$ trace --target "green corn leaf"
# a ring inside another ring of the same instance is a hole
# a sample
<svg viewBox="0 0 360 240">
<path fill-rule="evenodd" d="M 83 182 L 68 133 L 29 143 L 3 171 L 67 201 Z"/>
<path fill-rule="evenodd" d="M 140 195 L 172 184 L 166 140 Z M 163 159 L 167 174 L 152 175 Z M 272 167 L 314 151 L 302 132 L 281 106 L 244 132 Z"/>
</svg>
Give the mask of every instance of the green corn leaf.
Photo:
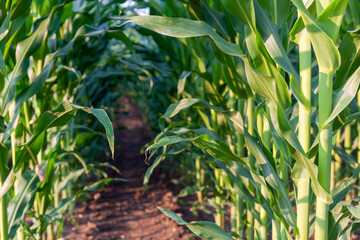
<svg viewBox="0 0 360 240">
<path fill-rule="evenodd" d="M 37 190 L 40 185 L 40 181 L 37 175 L 34 170 L 27 170 L 22 176 L 19 183 L 18 188 L 18 194 L 13 197 L 9 203 L 8 208 L 8 215 L 10 230 L 9 228 L 10 237 L 14 237 L 16 231 L 19 226 L 16 222 L 22 219 L 26 212 L 31 209 L 33 205 L 34 197 Z"/>
<path fill-rule="evenodd" d="M 97 191 L 99 190 L 109 183 L 113 181 L 126 181 L 125 179 L 119 178 L 106 178 L 108 179 L 104 179 L 90 185 L 86 186 L 85 186 L 83 190 L 79 191 L 77 195 L 80 193 L 88 191 Z"/>
<path fill-rule="evenodd" d="M 272 121 L 274 127 L 278 133 L 287 143 L 290 149 L 291 154 L 299 165 L 307 170 L 310 178 L 312 187 L 316 196 L 322 198 L 329 203 L 333 202 L 330 194 L 325 191 L 320 184 L 317 179 L 318 172 L 318 168 L 308 157 L 304 151 L 290 123 L 286 117 L 280 106 L 277 106 L 273 104 L 270 104 L 271 121 Z"/>
<path fill-rule="evenodd" d="M 185 221 L 173 212 L 163 208 L 159 207 L 156 207 L 166 215 L 175 221 L 179 224 L 181 225 L 185 225 L 189 223 Z"/>
<path fill-rule="evenodd" d="M 42 72 L 40 73 L 38 77 L 36 77 L 32 84 L 21 92 L 17 97 L 16 95 L 16 104 L 14 109 L 12 115 L 13 116 L 6 129 L 3 138 L 2 142 L 6 142 L 10 136 L 11 132 L 14 131 L 14 124 L 16 120 L 18 117 L 20 110 L 20 108 L 24 102 L 25 102 L 33 96 L 40 91 L 46 80 L 49 76 L 52 65 L 50 64 L 46 66 L 45 66 Z"/>
<path fill-rule="evenodd" d="M 210 240 L 231 240 L 235 239 L 233 238 L 216 224 L 211 222 L 204 221 L 200 221 L 198 222 L 192 222 L 187 224 L 186 226 L 196 235 L 202 238 Z"/>
<path fill-rule="evenodd" d="M 23 0 L 19 0 L 21 1 L 17 1 L 12 7 L 11 16 L 11 20 L 15 20 L 13 19 L 20 17 L 22 15 L 28 15 L 30 10 L 31 2 L 32 1 Z"/>
<path fill-rule="evenodd" d="M 11 14 L 7 14 L 7 15 L 2 23 L 0 27 L 0 31 L 1 35 L 0 40 L 1 42 L 5 36 L 9 33 L 10 15 Z"/>
<path fill-rule="evenodd" d="M 284 109 L 288 109 L 291 104 L 291 100 L 289 94 L 288 87 L 283 77 L 279 72 L 277 68 L 272 65 L 264 56 L 268 55 L 262 53 L 267 50 L 260 51 L 263 47 L 261 44 L 259 45 L 255 34 L 251 31 L 249 27 L 245 27 L 246 41 L 247 47 L 254 64 L 259 71 L 263 74 L 269 75 L 273 77 L 266 76 L 256 72 L 256 70 L 253 70 L 249 64 L 245 64 L 245 73 L 249 84 L 253 91 L 275 102 L 279 101 Z M 302 102 L 299 92 L 299 87 L 295 88 L 293 87 L 293 91 L 296 97 Z M 297 84 L 293 86 L 298 86 Z"/>
<path fill-rule="evenodd" d="M 161 147 L 178 143 L 187 143 L 192 142 L 198 147 L 205 150 L 212 156 L 222 161 L 237 161 L 241 162 L 246 165 L 248 165 L 243 158 L 239 157 L 232 152 L 227 144 L 218 139 L 213 139 L 206 135 L 201 135 L 194 138 L 184 138 L 177 136 L 166 136 L 161 138 L 155 143 L 149 146 L 148 149 L 155 150 Z"/>
<path fill-rule="evenodd" d="M 202 238 L 212 240 L 233 240 L 233 238 L 226 232 L 217 225 L 215 223 L 202 221 L 196 222 L 191 222 L 189 223 L 185 221 L 173 212 L 169 210 L 159 207 L 158 208 L 159 210 L 172 219 L 181 225 L 186 225 L 193 233 Z"/>
<path fill-rule="evenodd" d="M 226 9 L 235 17 L 241 21 L 246 24 L 249 24 L 251 28 L 255 29 L 255 21 L 256 23 L 255 17 L 256 19 L 255 13 L 254 4 L 253 0 L 247 0 L 243 1 L 237 0 L 222 0 L 222 2 Z"/>
<path fill-rule="evenodd" d="M 27 38 L 18 44 L 17 47 L 16 64 L 13 71 L 14 72 L 13 76 L 16 76 L 17 71 L 19 71 L 20 67 L 23 63 L 25 57 L 31 55 L 34 51 L 38 49 L 43 41 L 46 35 L 45 33 L 51 20 L 49 16 L 46 19 L 42 21 L 36 31 Z M 14 78 L 10 79 L 9 80 L 10 84 L 12 83 L 13 79 Z"/>
<path fill-rule="evenodd" d="M 274 78 L 264 75 L 260 76 L 260 72 L 259 74 L 255 74 L 254 72 L 249 69 L 250 67 L 247 63 L 245 66 L 246 74 L 250 87 L 256 92 L 260 94 L 260 95 L 269 99 L 272 101 L 276 102 L 277 101 L 276 94 L 276 87 L 275 83 Z"/>
<path fill-rule="evenodd" d="M 200 148 L 205 150 L 212 156 L 217 159 L 221 161 L 229 161 L 229 160 L 241 162 L 244 166 L 249 164 L 242 158 L 234 154 L 226 143 L 220 140 L 216 139 L 211 139 L 209 136 L 205 135 L 201 135 L 192 140 L 194 144 L 194 145 Z"/>
<path fill-rule="evenodd" d="M 180 193 L 176 196 L 179 197 L 184 197 L 188 196 L 193 195 L 198 192 L 201 191 L 203 191 L 205 187 L 200 187 L 202 188 L 196 187 L 188 187 L 190 186 L 186 187 L 180 191 Z"/>
<path fill-rule="evenodd" d="M 114 153 L 115 149 L 114 144 L 114 132 L 112 124 L 106 112 L 102 109 L 96 109 L 90 108 L 91 113 L 100 121 L 105 128 L 106 132 L 107 139 L 111 150 L 112 157 L 114 157 Z M 85 109 L 83 107 L 79 109 Z"/>
<path fill-rule="evenodd" d="M 225 163 L 214 159 L 210 159 L 210 163 L 213 163 L 216 167 L 224 170 L 227 174 L 231 181 L 234 185 L 234 193 L 238 195 L 243 199 L 247 201 L 249 206 L 249 210 L 255 219 L 260 222 L 260 215 L 258 211 L 256 211 L 254 204 L 259 201 L 250 193 L 249 189 L 239 184 L 240 182 L 246 185 L 242 178 L 237 177 L 229 170 L 230 168 L 229 166 L 233 164 L 237 164 L 243 167 L 237 162 L 229 162 Z M 244 174 L 238 171 L 234 171 L 241 176 L 243 176 L 251 181 L 255 188 L 255 190 L 258 194 L 257 197 L 260 198 L 260 203 L 265 210 L 271 218 L 274 218 L 269 202 L 264 197 L 259 190 L 257 183 L 264 185 L 264 181 L 258 181 L 257 176 L 255 176 L 255 180 L 252 178 L 251 173 Z M 244 169 L 245 171 L 249 171 L 245 168 Z"/>
<path fill-rule="evenodd" d="M 285 71 L 292 75 L 299 82 L 300 77 L 291 63 L 285 50 L 278 34 L 275 30 L 271 22 L 264 11 L 262 9 L 257 3 L 255 3 L 256 19 L 256 28 L 260 35 L 263 41 L 266 48 L 270 55 L 278 65 L 282 67 Z M 285 7 L 286 10 L 286 6 L 281 6 Z"/>
<path fill-rule="evenodd" d="M 353 206 L 350 205 L 346 206 L 352 215 L 356 217 L 356 218 L 360 218 L 360 206 Z"/>
<path fill-rule="evenodd" d="M 5 63 L 3 58 L 3 54 L 1 50 L 0 51 L 0 68 L 3 74 L 3 75 L 0 80 L 1 81 L 0 84 L 0 92 L 2 91 L 5 86 L 6 82 L 5 78 L 7 78 L 7 73 Z"/>
<path fill-rule="evenodd" d="M 331 211 L 329 214 L 329 234 L 328 232 L 329 239 L 348 239 L 350 238 L 350 232 L 346 231 L 343 234 L 343 230 L 348 226 L 351 231 L 351 224 L 349 225 L 350 220 L 348 216 L 349 216 L 348 209 L 344 208 L 340 211 L 342 212 L 336 211 Z M 347 236 L 347 238 L 344 238 L 344 236 Z"/>
<path fill-rule="evenodd" d="M 337 239 L 342 240 L 346 240 L 351 238 L 351 233 L 352 229 L 350 226 L 345 232 L 341 234 L 341 236 Z"/>
<path fill-rule="evenodd" d="M 39 222 L 35 221 L 34 225 L 37 224 L 39 224 L 41 228 L 37 230 L 41 234 L 43 234 L 44 233 L 46 229 L 52 222 L 57 220 L 56 218 L 60 216 L 62 217 L 61 214 L 65 213 L 68 209 L 70 205 L 71 204 L 75 202 L 76 198 L 74 197 L 68 197 L 70 198 L 61 199 L 59 202 L 58 207 L 48 209 L 45 214 L 41 215 Z"/>
<path fill-rule="evenodd" d="M 39 119 L 38 123 L 36 127 L 32 139 L 24 145 L 17 147 L 18 155 L 17 163 L 16 168 L 26 159 L 30 159 L 32 153 L 35 157 L 40 150 L 42 146 L 44 135 L 47 129 L 54 127 L 62 126 L 68 123 L 71 118 L 73 117 L 77 110 L 81 110 L 93 115 L 102 123 L 105 128 L 106 132 L 107 139 L 111 150 L 112 156 L 114 156 L 114 134 L 112 124 L 105 111 L 100 109 L 96 109 L 84 107 L 65 101 L 58 105 L 54 110 L 45 112 Z"/>
<path fill-rule="evenodd" d="M 195 139 L 190 139 L 184 138 L 177 136 L 166 136 L 161 138 L 153 144 L 148 147 L 147 150 L 155 150 L 157 149 L 165 146 L 174 144 L 179 143 L 188 143 L 193 141 Z"/>
<path fill-rule="evenodd" d="M 182 143 L 192 143 L 199 148 L 204 150 L 213 157 L 217 159 L 225 162 L 234 161 L 238 162 L 248 169 L 253 172 L 252 176 L 256 182 L 260 184 L 264 184 L 264 181 L 256 174 L 256 170 L 252 169 L 246 158 L 237 156 L 232 151 L 226 143 L 219 139 L 214 139 L 207 135 L 205 134 L 192 138 L 185 138 L 178 136 L 164 136 L 159 139 L 153 144 L 148 147 L 146 151 L 147 152 L 150 150 L 156 150 L 162 147 L 175 144 Z M 151 154 L 155 153 L 153 151 Z"/>
<path fill-rule="evenodd" d="M 262 9 L 257 2 L 247 0 L 245 5 L 245 2 L 227 0 L 223 0 L 224 5 L 229 12 L 234 16 L 243 21 L 243 16 L 246 16 L 246 24 L 248 24 L 255 35 L 259 34 L 263 42 L 259 47 L 261 48 L 263 44 L 274 61 L 286 71 L 294 76 L 299 83 L 300 79 L 299 76 L 290 61 L 278 35 L 274 28 L 272 23 L 265 13 Z M 286 9 L 286 6 L 281 6 L 282 9 Z M 246 4 L 250 6 L 245 7 Z M 250 14 L 253 10 L 253 14 Z M 255 17 L 256 19 L 256 25 L 255 22 Z M 249 16 L 253 15 L 253 17 Z"/>
<path fill-rule="evenodd" d="M 8 149 L 4 144 L 0 143 L 0 163 L 2 167 L 0 169 L 0 199 L 6 194 L 11 187 L 15 179 L 15 176 L 13 171 L 8 172 L 7 163 L 8 165 Z"/>
<path fill-rule="evenodd" d="M 225 16 L 223 13 L 210 7 L 207 2 L 208 1 L 202 0 L 201 0 L 201 4 L 203 8 L 205 17 L 208 24 L 225 36 L 229 36 L 229 32 L 226 21 Z"/>
<path fill-rule="evenodd" d="M 138 57 L 136 53 L 135 48 L 134 49 L 133 42 L 122 32 L 124 31 L 118 30 L 106 30 L 106 33 L 110 36 L 108 37 L 114 38 L 121 41 L 125 44 L 127 48 L 131 50 L 132 53 L 137 59 Z"/>
<path fill-rule="evenodd" d="M 9 174 L 7 176 L 5 180 L 0 189 L 0 198 L 2 198 L 10 189 L 12 187 L 16 177 L 14 172 L 12 169 Z M 3 166 L 5 166 L 4 164 Z"/>
<path fill-rule="evenodd" d="M 295 228 L 296 224 L 296 215 L 293 209 L 290 201 L 288 197 L 287 191 L 282 181 L 268 159 L 269 156 L 266 155 L 252 137 L 245 131 L 245 140 L 250 152 L 252 153 L 260 167 L 265 178 L 267 183 L 274 189 L 279 192 L 279 204 L 283 213 L 284 217 L 291 226 Z"/>
<path fill-rule="evenodd" d="M 143 184 L 143 192 L 145 192 L 147 187 L 150 180 L 150 175 L 151 177 L 152 173 L 154 170 L 160 163 L 163 158 L 163 155 L 158 155 L 160 156 L 157 156 L 155 160 L 147 170 L 144 177 Z"/>
<path fill-rule="evenodd" d="M 159 121 L 161 128 L 164 129 L 164 122 L 166 118 L 171 118 L 177 115 L 180 111 L 185 110 L 191 107 L 196 106 L 202 107 L 214 110 L 215 111 L 224 115 L 225 116 L 233 123 L 235 130 L 241 133 L 243 132 L 243 120 L 239 112 L 235 111 L 226 111 L 223 109 L 219 107 L 213 106 L 204 101 L 200 99 L 188 98 L 190 99 L 183 99 L 176 103 L 174 103 L 169 106 L 164 114 Z"/>
<path fill-rule="evenodd" d="M 88 174 L 88 167 L 87 167 L 85 159 L 78 154 L 78 153 L 71 151 L 67 151 L 63 153 L 57 155 L 58 158 L 60 159 L 65 156 L 69 155 L 72 156 L 77 160 L 78 160 L 83 167 L 84 169 L 86 174 Z"/>
<path fill-rule="evenodd" d="M 324 123 L 324 127 L 335 119 L 350 103 L 355 97 L 358 91 L 359 86 L 360 82 L 360 67 L 357 68 L 357 69 L 346 82 L 344 86 L 343 87 L 336 90 L 333 94 L 334 94 L 333 101 L 334 104 L 333 109 L 330 115 L 326 121 Z"/>
<path fill-rule="evenodd" d="M 185 88 L 186 81 L 187 77 L 189 77 L 191 73 L 192 72 L 183 72 L 179 78 L 177 90 L 178 97 L 182 94 Z"/>
<path fill-rule="evenodd" d="M 213 39 L 215 43 L 219 48 L 220 50 L 229 55 L 233 56 L 237 56 L 241 58 L 247 66 L 247 76 L 258 76 L 254 81 L 261 80 L 265 82 L 269 80 L 252 68 L 249 64 L 248 59 L 244 55 L 239 46 L 235 44 L 226 41 L 213 31 L 210 26 L 203 22 L 180 18 L 172 18 L 153 16 L 137 16 L 135 17 L 131 17 L 128 21 L 162 34 L 168 36 L 184 38 L 191 37 L 208 36 Z M 290 99 L 286 83 L 282 78 L 275 78 L 276 86 L 276 96 L 283 107 L 286 108 L 290 105 Z M 257 88 L 259 95 L 264 89 Z"/>
<path fill-rule="evenodd" d="M 261 0 L 257 1 L 261 6 L 264 9 L 269 13 L 271 18 L 272 22 L 279 26 L 283 26 L 287 19 L 289 15 L 290 5 L 291 1 L 289 0 L 276 0 L 270 1 Z"/>
<path fill-rule="evenodd" d="M 349 33 L 348 31 L 344 37 L 341 42 L 339 48 L 339 49 L 341 56 L 341 65 L 339 69 L 338 69 L 336 73 L 336 77 L 333 88 L 335 90 L 341 87 L 346 83 L 346 79 L 353 74 L 353 71 L 357 69 L 359 65 L 360 53 L 360 39 L 358 38 L 359 34 Z"/>
<path fill-rule="evenodd" d="M 353 176 L 353 177 L 346 179 L 340 182 L 331 192 L 331 194 L 333 198 L 333 203 L 330 205 L 329 206 L 330 211 L 335 208 L 336 208 L 336 205 L 341 202 L 341 201 L 346 195 L 350 190 L 352 186 L 356 181 L 357 176 Z M 358 171 L 357 172 L 358 174 Z"/>
<path fill-rule="evenodd" d="M 196 21 L 183 18 L 172 18 L 156 16 L 137 16 L 129 18 L 128 22 L 131 22 L 143 27 L 154 31 L 163 35 L 174 37 L 185 38 L 193 37 L 208 36 L 213 39 L 216 45 L 225 53 L 229 55 L 236 56 L 244 56 L 244 55 L 240 48 L 235 44 L 228 42 L 215 33 L 209 25 L 205 23 L 200 21 Z"/>
<path fill-rule="evenodd" d="M 316 21 L 316 22 L 321 29 L 335 42 L 337 38 L 342 20 L 348 3 L 348 0 L 333 0 L 322 12 L 318 17 Z"/>
<path fill-rule="evenodd" d="M 72 39 L 63 47 L 59 49 L 55 52 L 48 55 L 47 56 L 45 60 L 45 64 L 47 64 L 56 57 L 59 57 L 68 55 L 73 48 L 73 46 L 76 40 L 82 37 L 86 34 L 86 28 L 83 26 L 82 26 L 77 29 L 76 33 Z"/>
<path fill-rule="evenodd" d="M 0 41 L 2 41 L 4 39 L 8 32 L 8 30 L 5 30 L 4 32 L 0 34 Z"/>
<path fill-rule="evenodd" d="M 299 11 L 300 15 L 302 18 L 304 23 L 307 30 L 308 35 L 312 44 L 318 63 L 320 71 L 329 72 L 333 73 L 339 68 L 340 64 L 340 55 L 332 39 L 330 38 L 313 18 L 306 8 L 301 0 L 292 0 L 292 1 Z"/>
<path fill-rule="evenodd" d="M 83 168 L 75 170 L 76 169 L 74 169 L 66 175 L 66 177 L 57 184 L 56 190 L 54 193 L 54 194 L 58 194 L 63 190 L 70 184 L 75 181 L 81 176 L 84 174 L 85 170 Z"/>
</svg>

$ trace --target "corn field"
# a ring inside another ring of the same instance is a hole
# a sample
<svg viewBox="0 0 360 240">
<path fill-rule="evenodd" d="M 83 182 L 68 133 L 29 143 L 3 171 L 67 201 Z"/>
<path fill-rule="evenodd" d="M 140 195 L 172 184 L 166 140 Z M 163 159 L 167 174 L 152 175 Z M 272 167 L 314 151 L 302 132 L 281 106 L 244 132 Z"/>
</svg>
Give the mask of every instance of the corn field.
<svg viewBox="0 0 360 240">
<path fill-rule="evenodd" d="M 61 237 L 65 214 L 76 212 L 76 203 L 90 191 L 97 191 L 110 182 L 126 180 L 108 176 L 106 168 L 118 170 L 113 164 L 99 158 L 115 158 L 115 136 L 113 126 L 116 117 L 117 99 L 127 94 L 141 106 L 143 114 L 156 136 L 144 149 L 145 161 L 149 166 L 142 180 L 145 193 L 155 169 L 171 161 L 182 185 L 181 196 L 195 195 L 193 209 L 211 214 L 214 221 L 186 221 L 172 211 L 158 206 L 160 211 L 202 239 L 317 239 L 353 239 L 360 230 L 360 92 L 360 0 L 152 0 L 144 1 L 106 0 L 101 1 L 69 0 L 34 1 L 26 0 L 0 0 L 0 140 L 0 240 L 17 239 L 57 239 Z"/>
</svg>

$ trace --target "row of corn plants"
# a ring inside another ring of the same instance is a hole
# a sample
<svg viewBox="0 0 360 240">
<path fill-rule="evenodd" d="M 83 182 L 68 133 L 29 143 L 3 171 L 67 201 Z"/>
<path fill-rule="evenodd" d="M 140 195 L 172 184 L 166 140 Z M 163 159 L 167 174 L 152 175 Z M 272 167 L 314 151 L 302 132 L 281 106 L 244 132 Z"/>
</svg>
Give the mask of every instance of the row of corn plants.
<svg viewBox="0 0 360 240">
<path fill-rule="evenodd" d="M 145 187 L 154 167 L 170 155 L 182 156 L 194 171 L 194 188 L 187 191 L 197 192 L 199 202 L 206 201 L 215 208 L 215 224 L 210 222 L 187 222 L 165 209 L 160 209 L 180 224 L 185 225 L 197 235 L 207 239 L 277 239 L 309 239 L 349 239 L 351 234 L 358 230 L 358 207 L 359 149 L 358 113 L 359 105 L 358 89 L 360 81 L 359 2 L 354 0 L 313 1 L 289 0 L 275 0 L 263 1 L 251 0 L 171 1 L 149 1 L 152 16 L 139 16 L 114 18 L 125 23 L 132 23 L 166 36 L 179 38 L 171 40 L 150 33 L 163 51 L 169 54 L 167 59 L 173 59 L 179 76 L 177 92 L 170 98 L 174 101 L 159 120 L 161 131 L 147 151 L 148 159 L 155 159 L 145 177 Z M 224 217 L 229 214 L 231 229 L 223 230 L 226 225 Z"/>
<path fill-rule="evenodd" d="M 113 78 L 112 83 L 120 78 L 125 78 L 126 71 L 117 70 L 124 63 L 115 59 L 133 50 L 131 42 L 122 31 L 109 27 L 109 17 L 124 10 L 118 5 L 124 1 L 102 3 L 95 1 L 64 1 L 60 0 L 50 1 L 0 1 L 0 90 L 1 94 L 0 107 L 1 111 L 0 118 L 1 129 L 0 136 L 0 240 L 17 239 L 55 239 L 61 235 L 64 219 L 62 214 L 69 209 L 73 212 L 75 200 L 83 196 L 85 192 L 97 190 L 113 179 L 107 177 L 104 167 L 112 167 L 109 163 L 92 162 L 105 150 L 100 148 L 107 139 L 106 152 L 110 145 L 110 156 L 114 157 L 114 136 L 112 124 L 107 114 L 101 107 L 112 106 L 118 95 L 110 93 L 107 81 Z M 98 175 L 103 179 L 84 188 L 86 176 Z M 111 49 L 111 46 L 120 48 L 117 50 Z"/>
</svg>

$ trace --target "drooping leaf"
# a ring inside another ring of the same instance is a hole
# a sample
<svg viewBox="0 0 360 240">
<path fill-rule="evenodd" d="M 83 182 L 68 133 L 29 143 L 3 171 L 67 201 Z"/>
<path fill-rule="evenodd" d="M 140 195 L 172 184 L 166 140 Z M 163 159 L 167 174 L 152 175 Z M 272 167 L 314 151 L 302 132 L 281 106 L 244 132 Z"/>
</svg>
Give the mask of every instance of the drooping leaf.
<svg viewBox="0 0 360 240">
<path fill-rule="evenodd" d="M 186 225 L 193 233 L 202 238 L 211 240 L 233 240 L 233 238 L 226 232 L 217 225 L 215 223 L 202 221 L 198 222 L 191 222 L 189 223 L 185 221 L 173 212 L 169 210 L 159 207 L 158 208 L 159 210 L 169 217 L 174 220 L 179 224 L 182 225 Z"/>
<path fill-rule="evenodd" d="M 44 135 L 47 129 L 54 127 L 62 126 L 68 123 L 73 116 L 77 110 L 81 110 L 93 115 L 102 123 L 105 128 L 108 142 L 111 150 L 112 156 L 114 155 L 114 134 L 112 124 L 105 111 L 101 109 L 96 109 L 84 107 L 77 105 L 71 103 L 67 101 L 64 101 L 55 108 L 54 110 L 45 112 L 39 119 L 39 120 L 32 137 L 26 144 L 17 147 L 18 157 L 16 165 L 16 170 L 25 159 L 31 159 L 31 155 L 36 156 L 40 150 L 42 146 Z"/>
<path fill-rule="evenodd" d="M 239 56 L 247 67 L 248 76 L 254 76 L 258 77 L 253 81 L 260 80 L 265 82 L 273 78 L 269 77 L 265 77 L 250 66 L 249 62 L 238 45 L 226 41 L 213 31 L 210 26 L 203 22 L 180 18 L 173 18 L 154 16 L 138 16 L 129 18 L 128 22 L 131 22 L 159 33 L 168 36 L 183 38 L 204 36 L 208 36 L 213 39 L 218 48 L 225 53 L 232 56 Z M 283 79 L 277 78 L 275 79 L 276 85 L 276 95 L 278 100 L 285 109 L 290 105 L 290 97 L 287 88 L 286 82 Z"/>
</svg>

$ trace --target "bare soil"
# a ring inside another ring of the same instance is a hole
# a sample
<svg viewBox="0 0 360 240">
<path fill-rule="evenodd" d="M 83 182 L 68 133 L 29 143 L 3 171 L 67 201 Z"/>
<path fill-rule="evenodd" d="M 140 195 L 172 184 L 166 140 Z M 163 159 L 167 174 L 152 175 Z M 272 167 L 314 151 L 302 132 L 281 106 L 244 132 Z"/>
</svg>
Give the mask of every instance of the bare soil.
<svg viewBox="0 0 360 240">
<path fill-rule="evenodd" d="M 123 97 L 120 104 L 121 108 L 116 120 L 114 128 L 124 125 L 125 129 L 116 131 L 116 150 L 115 165 L 119 168 L 122 173 L 121 178 L 127 179 L 127 182 L 112 182 L 97 193 L 93 193 L 91 199 L 77 207 L 75 216 L 69 216 L 64 225 L 63 238 L 67 240 L 94 239 L 104 240 L 109 239 L 150 240 L 183 240 L 191 238 L 192 234 L 187 228 L 179 225 L 174 221 L 170 219 L 159 211 L 155 206 L 160 206 L 166 208 L 175 212 L 187 220 L 193 219 L 186 207 L 177 205 L 177 200 L 178 188 L 169 184 L 167 175 L 158 169 L 154 172 L 146 193 L 143 195 L 143 177 L 148 167 L 144 161 L 144 156 L 140 154 L 140 150 L 152 137 L 152 133 L 141 117 L 135 105 L 131 102 L 129 98 Z"/>
</svg>

